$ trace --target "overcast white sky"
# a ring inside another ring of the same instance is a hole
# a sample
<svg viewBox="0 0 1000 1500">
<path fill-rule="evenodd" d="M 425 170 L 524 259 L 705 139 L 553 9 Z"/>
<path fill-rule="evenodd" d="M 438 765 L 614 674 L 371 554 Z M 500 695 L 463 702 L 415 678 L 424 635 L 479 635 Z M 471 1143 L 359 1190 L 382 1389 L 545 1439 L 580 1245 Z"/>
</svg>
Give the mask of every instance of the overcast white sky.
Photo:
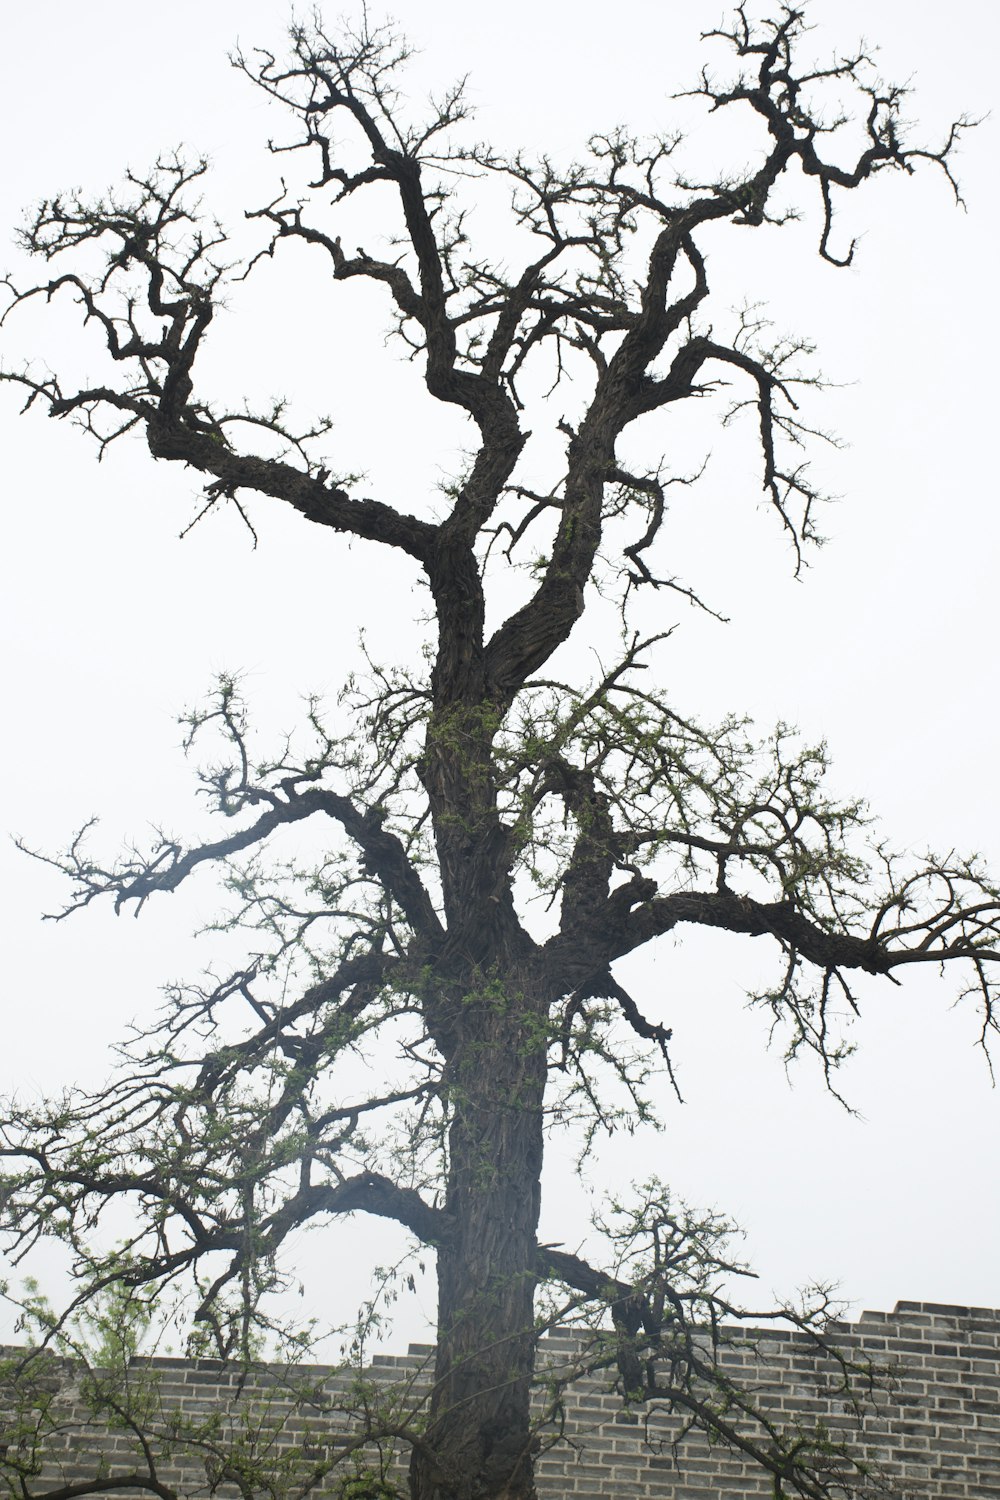
<svg viewBox="0 0 1000 1500">
<path fill-rule="evenodd" d="M 866 795 L 898 845 L 982 851 L 999 871 L 996 559 L 1000 542 L 995 471 L 997 126 L 990 120 L 970 136 L 958 164 L 970 212 L 955 211 L 943 179 L 885 180 L 843 204 L 843 232 L 861 234 L 856 267 L 840 273 L 815 261 L 812 233 L 789 232 L 790 254 L 748 234 L 739 258 L 719 249 L 733 304 L 765 297 L 778 325 L 815 338 L 825 374 L 844 385 L 828 393 L 821 415 L 851 446 L 817 455 L 825 487 L 843 498 L 824 518 L 830 542 L 798 583 L 778 531 L 758 505 L 754 480 L 727 485 L 678 534 L 679 569 L 733 618 L 726 628 L 685 614 L 669 651 L 677 708 L 709 719 L 747 710 L 765 727 L 781 717 L 830 742 L 838 790 Z M 52 847 L 92 812 L 101 812 L 108 848 L 153 821 L 184 823 L 190 802 L 174 718 L 223 669 L 241 668 L 264 721 L 287 723 L 302 692 L 335 692 L 371 594 L 400 600 L 400 614 L 365 617 L 377 652 L 388 658 L 406 629 L 407 571 L 258 504 L 256 553 L 234 517 L 214 517 L 181 544 L 197 498 L 193 479 L 121 444 L 99 469 L 82 436 L 34 415 L 19 421 L 12 397 L 0 395 L 5 503 L 2 618 L 3 828 Z M 844 1087 L 861 1120 L 835 1106 L 808 1062 L 787 1078 L 760 1019 L 740 1009 L 745 947 L 720 950 L 715 939 L 665 949 L 631 976 L 674 1028 L 686 1106 L 665 1102 L 667 1132 L 652 1143 L 616 1142 L 603 1159 L 608 1181 L 656 1170 L 696 1203 L 719 1206 L 742 1222 L 764 1286 L 784 1293 L 808 1278 L 838 1279 L 853 1307 L 888 1308 L 898 1298 L 1000 1304 L 996 1147 L 1000 1102 L 974 1044 L 976 1015 L 951 1008 L 955 983 L 932 976 L 870 991 Z M 270 197 L 278 170 L 263 143 L 280 125 L 225 59 L 234 42 L 280 46 L 286 7 L 261 0 L 175 0 L 169 14 L 121 0 L 43 0 L 7 13 L 0 81 L 5 144 L 0 223 L 16 225 L 24 204 L 66 185 L 97 191 L 180 141 L 214 159 L 206 201 L 230 219 Z M 421 51 L 411 89 L 417 95 L 469 72 L 482 136 L 570 154 L 593 130 L 625 121 L 640 129 L 670 129 L 676 108 L 668 98 L 698 67 L 697 31 L 721 15 L 715 4 L 621 0 L 613 6 L 513 0 L 497 9 L 448 0 L 411 0 L 395 12 Z M 2 846 L 7 992 L 3 1085 L 31 1092 L 101 1077 L 105 1047 L 155 1002 L 157 984 L 201 963 L 185 952 L 198 901 L 164 903 L 137 923 L 96 911 L 56 928 L 37 919 L 60 900 L 58 881 Z M 400 486 L 446 474 L 462 442 L 462 429 L 395 411 L 403 381 L 348 345 L 341 323 L 276 283 L 272 324 L 243 331 L 217 372 L 233 392 L 303 392 L 306 410 L 335 408 L 344 469 L 370 467 Z M 933 142 L 956 112 L 984 115 L 995 105 L 998 9 L 979 0 L 910 4 L 895 0 L 815 0 L 818 50 L 875 40 L 889 77 L 914 79 L 913 109 Z M 329 1282 L 347 1288 L 347 1234 L 341 1229 L 301 1247 L 316 1305 L 329 1315 Z M 68 305 L 30 323 L 40 357 L 58 368 L 73 324 Z M 553 1185 L 546 1200 L 548 1238 L 567 1240 L 575 1211 Z"/>
</svg>

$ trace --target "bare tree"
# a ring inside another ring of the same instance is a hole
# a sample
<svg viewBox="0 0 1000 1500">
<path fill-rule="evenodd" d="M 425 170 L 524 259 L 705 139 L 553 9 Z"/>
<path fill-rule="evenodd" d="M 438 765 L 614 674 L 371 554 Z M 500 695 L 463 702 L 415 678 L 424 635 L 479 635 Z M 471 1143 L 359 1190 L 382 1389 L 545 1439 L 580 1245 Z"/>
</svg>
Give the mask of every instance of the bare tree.
<svg viewBox="0 0 1000 1500">
<path fill-rule="evenodd" d="M 115 1285 L 147 1300 L 193 1282 L 197 1346 L 251 1359 L 290 1232 L 311 1221 L 361 1212 L 395 1220 L 437 1255 L 437 1365 L 425 1423 L 393 1428 L 410 1443 L 414 1500 L 533 1496 L 537 1438 L 528 1405 L 540 1329 L 569 1316 L 590 1319 L 584 1364 L 614 1370 L 627 1400 L 664 1402 L 766 1467 L 779 1494 L 838 1495 L 863 1473 L 826 1438 L 770 1423 L 714 1363 L 705 1330 L 738 1313 L 718 1279 L 734 1268 L 714 1226 L 683 1216 L 655 1184 L 607 1227 L 607 1260 L 599 1266 L 536 1240 L 546 1124 L 577 1117 L 585 1133 L 649 1109 L 670 1073 L 670 1034 L 615 977 L 616 961 L 687 923 L 771 939 L 778 965 L 766 1003 L 830 1075 L 838 1056 L 836 1010 L 854 1005 L 852 974 L 898 978 L 908 964 L 958 965 L 991 1030 L 1000 896 L 974 863 L 955 858 L 919 866 L 867 845 L 863 812 L 824 793 L 824 756 L 783 731 L 756 745 L 740 721 L 704 728 L 678 714 L 652 671 L 661 635 L 644 638 L 630 625 L 637 598 L 658 590 L 702 601 L 671 573 L 664 527 L 669 486 L 696 481 L 632 459 L 624 446 L 671 405 L 715 399 L 726 388 L 758 414 L 760 483 L 797 556 L 814 537 L 815 492 L 804 459 L 803 391 L 819 384 L 800 343 L 770 344 L 758 319 L 712 310 L 704 235 L 816 214 L 818 254 L 834 268 L 851 264 L 854 246 L 835 232 L 835 202 L 882 171 L 936 167 L 957 194 L 949 163 L 964 120 L 934 149 L 911 144 L 899 121 L 903 90 L 882 84 L 865 50 L 802 62 L 803 12 L 786 7 L 758 24 L 743 9 L 706 39 L 735 61 L 726 82 L 706 71 L 694 91 L 711 111 L 739 111 L 756 154 L 753 168 L 700 183 L 680 174 L 676 139 L 599 134 L 574 166 L 466 143 L 461 88 L 415 120 L 395 90 L 405 51 L 389 31 L 294 26 L 288 60 L 262 52 L 235 61 L 295 121 L 295 135 L 271 149 L 315 174 L 249 213 L 264 239 L 241 264 L 194 203 L 206 166 L 168 157 L 101 202 L 61 196 L 41 203 L 23 238 L 52 271 L 33 287 L 9 286 L 8 316 L 34 299 L 71 301 L 106 346 L 106 380 L 81 387 L 28 368 L 2 374 L 34 406 L 77 422 L 103 449 L 128 432 L 204 477 L 205 508 L 268 495 L 318 526 L 401 552 L 430 589 L 435 632 L 424 671 L 405 661 L 346 687 L 341 731 L 314 706 L 305 747 L 258 751 L 234 680 L 188 720 L 188 745 L 221 741 L 200 782 L 225 831 L 189 848 L 169 839 L 102 865 L 80 835 L 55 863 L 74 882 L 68 913 L 107 895 L 119 909 L 176 888 L 203 865 L 217 866 L 251 942 L 245 963 L 221 981 L 177 989 L 108 1088 L 3 1118 L 4 1213 L 18 1254 L 54 1230 L 73 1248 L 82 1287 L 76 1306 Z M 358 280 L 378 283 L 397 338 L 421 368 L 428 397 L 466 415 L 474 444 L 438 516 L 423 498 L 370 498 L 323 453 L 326 423 L 301 431 L 281 407 L 257 412 L 198 392 L 198 363 L 226 290 L 300 241 L 327 267 L 332 302 Z M 594 680 L 565 652 L 598 597 L 619 604 L 625 645 Z M 470 203 L 495 182 L 510 189 L 514 269 L 477 247 Z M 345 248 L 337 220 L 369 197 L 395 214 L 387 248 Z M 538 488 L 523 460 L 527 422 L 549 425 L 560 453 L 556 482 Z M 268 845 L 307 819 L 322 828 L 322 855 L 268 865 Z M 134 1217 L 125 1247 L 101 1238 L 102 1214 L 124 1200 Z M 351 1064 L 360 1053 L 378 1061 L 384 1085 L 359 1095 Z M 547 937 L 533 936 L 524 902 L 541 890 L 553 913 Z M 522 602 L 511 608 L 510 569 L 524 564 Z M 795 1315 L 804 1329 L 821 1329 L 823 1304 Z M 557 415 L 566 390 L 575 416 Z"/>
</svg>

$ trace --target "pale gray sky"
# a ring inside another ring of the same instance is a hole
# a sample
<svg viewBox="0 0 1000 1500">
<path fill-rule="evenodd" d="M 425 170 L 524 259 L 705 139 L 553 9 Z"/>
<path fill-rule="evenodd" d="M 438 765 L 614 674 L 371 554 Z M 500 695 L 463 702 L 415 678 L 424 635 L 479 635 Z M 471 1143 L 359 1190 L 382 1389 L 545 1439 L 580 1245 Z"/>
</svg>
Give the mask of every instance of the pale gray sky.
<svg viewBox="0 0 1000 1500">
<path fill-rule="evenodd" d="M 958 164 L 970 212 L 957 212 L 936 173 L 880 181 L 843 203 L 843 235 L 860 234 L 856 267 L 839 273 L 815 260 L 813 232 L 788 231 L 786 254 L 761 235 L 717 253 L 733 302 L 765 299 L 778 326 L 812 336 L 831 381 L 821 416 L 851 446 L 815 454 L 825 487 L 843 497 L 824 517 L 829 544 L 796 583 L 786 547 L 733 454 L 721 461 L 719 492 L 678 531 L 678 569 L 733 618 L 726 628 L 684 613 L 669 652 L 678 709 L 708 718 L 746 710 L 765 728 L 780 717 L 831 743 L 836 788 L 866 796 L 898 845 L 981 851 L 1000 870 L 995 781 L 998 758 L 995 419 L 996 124 L 989 120 L 969 137 Z M 107 848 L 155 821 L 183 826 L 191 807 L 174 718 L 223 669 L 241 668 L 264 722 L 287 723 L 303 692 L 335 692 L 372 593 L 408 604 L 408 572 L 258 503 L 256 553 L 233 516 L 214 516 L 181 544 L 198 493 L 191 476 L 152 462 L 139 443 L 113 449 L 100 469 L 81 435 L 33 415 L 18 421 L 10 394 L 0 400 L 6 498 L 2 612 L 3 827 L 50 847 L 92 812 L 101 812 Z M 613 1142 L 603 1158 L 607 1181 L 655 1169 L 694 1202 L 718 1206 L 741 1221 L 764 1286 L 785 1293 L 807 1278 L 837 1279 L 854 1306 L 889 1307 L 898 1297 L 997 1305 L 1000 1225 L 995 1163 L 1000 1101 L 976 1050 L 974 1012 L 950 1009 L 955 982 L 932 977 L 871 989 L 843 1086 L 864 1120 L 844 1115 L 807 1061 L 787 1079 L 779 1056 L 764 1052 L 764 1021 L 740 1010 L 747 946 L 688 939 L 631 971 L 637 989 L 663 993 L 662 1015 L 674 1028 L 686 1106 L 665 1101 L 666 1133 L 653 1141 Z M 286 7 L 261 0 L 175 0 L 167 27 L 151 6 L 42 0 L 6 15 L 0 86 L 6 143 L 0 221 L 16 223 L 25 203 L 69 184 L 95 192 L 179 142 L 214 159 L 205 200 L 231 221 L 270 196 L 279 168 L 262 148 L 278 124 L 224 59 L 234 43 L 280 46 Z M 695 34 L 722 12 L 695 0 L 621 0 L 614 6 L 510 0 L 499 13 L 450 0 L 412 0 L 396 12 L 422 53 L 413 70 L 415 95 L 468 71 L 481 135 L 569 154 L 591 131 L 624 120 L 642 130 L 672 127 L 671 92 L 688 84 L 700 60 Z M 59 881 L 3 846 L 8 1041 L 0 1065 L 4 1084 L 31 1092 L 102 1076 L 106 1045 L 154 1004 L 158 983 L 201 965 L 185 938 L 199 916 L 198 893 L 153 907 L 137 923 L 96 910 L 58 928 L 36 917 L 60 901 Z M 372 389 L 403 398 L 404 373 L 352 349 L 340 305 L 315 312 L 275 279 L 272 324 L 235 332 L 213 375 L 230 390 L 298 394 L 306 410 L 334 408 L 344 468 L 369 467 L 384 486 L 430 485 L 457 460 L 461 424 L 404 412 L 388 434 L 373 415 Z M 998 11 L 978 0 L 900 5 L 899 0 L 815 0 L 818 49 L 878 41 L 887 76 L 914 79 L 913 111 L 935 142 L 954 113 L 986 114 L 995 102 Z M 347 1229 L 302 1243 L 315 1304 L 328 1314 L 331 1252 L 339 1291 L 349 1301 Z M 29 320 L 39 359 L 57 367 L 80 347 L 68 306 Z M 547 1191 L 545 1232 L 568 1242 L 576 1214 L 559 1173 Z M 391 657 L 406 618 L 364 615 L 376 654 Z"/>
</svg>

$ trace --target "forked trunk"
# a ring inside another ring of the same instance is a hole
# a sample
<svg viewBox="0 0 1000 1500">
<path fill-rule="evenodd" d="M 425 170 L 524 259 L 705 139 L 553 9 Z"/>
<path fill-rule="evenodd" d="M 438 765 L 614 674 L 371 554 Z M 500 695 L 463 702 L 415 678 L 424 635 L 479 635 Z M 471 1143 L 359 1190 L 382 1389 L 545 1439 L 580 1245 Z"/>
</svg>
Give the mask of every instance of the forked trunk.
<svg viewBox="0 0 1000 1500">
<path fill-rule="evenodd" d="M 449 1063 L 452 1110 L 447 1209 L 455 1225 L 454 1238 L 438 1252 L 438 1344 L 427 1443 L 433 1454 L 414 1452 L 410 1475 L 412 1500 L 535 1500 L 532 1438 L 529 1407 L 535 1348 L 534 1315 L 535 1265 L 542 1154 L 542 1108 L 545 1080 L 545 1041 L 523 1001 L 510 1006 L 503 998 L 477 999 L 470 1007 L 464 1042 Z"/>
</svg>

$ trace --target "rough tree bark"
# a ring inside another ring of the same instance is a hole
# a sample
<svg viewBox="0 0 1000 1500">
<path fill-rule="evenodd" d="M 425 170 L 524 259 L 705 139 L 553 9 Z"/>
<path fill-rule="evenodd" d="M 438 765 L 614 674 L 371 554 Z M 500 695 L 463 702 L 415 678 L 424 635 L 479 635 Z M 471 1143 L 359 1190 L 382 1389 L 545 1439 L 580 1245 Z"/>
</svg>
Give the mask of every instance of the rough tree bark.
<svg viewBox="0 0 1000 1500">
<path fill-rule="evenodd" d="M 231 681 L 189 723 L 191 742 L 217 732 L 225 752 L 201 777 L 226 833 L 186 849 L 169 840 L 106 867 L 77 839 L 55 862 L 76 884 L 67 911 L 108 895 L 120 907 L 175 888 L 204 863 L 226 868 L 237 923 L 266 935 L 243 967 L 216 985 L 178 990 L 123 1074 L 102 1093 L 3 1115 L 4 1219 L 16 1251 L 57 1225 L 77 1257 L 81 1305 L 113 1285 L 152 1300 L 187 1274 L 195 1279 L 195 1347 L 251 1359 L 285 1237 L 305 1222 L 362 1211 L 396 1220 L 438 1254 L 438 1346 L 427 1425 L 366 1414 L 368 1436 L 409 1440 L 413 1500 L 534 1500 L 534 1430 L 528 1408 L 543 1286 L 559 1288 L 564 1314 L 590 1316 L 586 1367 L 613 1369 L 626 1399 L 665 1402 L 772 1473 L 778 1494 L 839 1495 L 861 1474 L 847 1450 L 767 1421 L 706 1353 L 720 1317 L 737 1313 L 712 1278 L 731 1266 L 710 1235 L 650 1188 L 601 1267 L 537 1241 L 545 1114 L 560 1089 L 601 1126 L 601 1068 L 638 1099 L 651 1056 L 669 1071 L 669 1035 L 619 983 L 615 961 L 686 923 L 771 939 L 782 963 L 767 1003 L 829 1070 L 837 1060 L 830 1015 L 856 972 L 889 977 L 912 963 L 965 964 L 990 1029 L 1000 913 L 997 891 L 972 861 L 911 865 L 860 847 L 861 811 L 823 794 L 821 756 L 780 734 L 754 748 L 739 724 L 703 730 L 682 717 L 643 670 L 658 644 L 635 635 L 598 681 L 560 681 L 554 661 L 597 591 L 617 588 L 624 617 L 640 590 L 689 591 L 661 572 L 669 474 L 625 454 L 626 436 L 669 406 L 714 398 L 723 380 L 740 384 L 759 421 L 761 485 L 797 551 L 812 539 L 815 495 L 793 449 L 810 435 L 795 401 L 816 379 L 796 367 L 800 348 L 766 347 L 751 316 L 709 319 L 704 229 L 782 223 L 774 192 L 789 179 L 815 198 L 819 254 L 835 267 L 833 200 L 883 171 L 948 166 L 961 121 L 936 150 L 908 144 L 898 120 L 902 91 L 882 85 L 863 50 L 818 66 L 802 59 L 803 13 L 787 7 L 756 25 L 740 7 L 728 28 L 706 34 L 734 54 L 734 78 L 697 87 L 710 110 L 741 109 L 758 152 L 753 170 L 692 186 L 673 167 L 674 141 L 598 135 L 580 163 L 565 168 L 463 144 L 460 90 L 423 122 L 409 122 L 391 83 L 404 57 L 391 34 L 294 27 L 287 64 L 266 52 L 238 65 L 296 120 L 297 136 L 273 150 L 305 154 L 317 175 L 248 215 L 265 235 L 251 262 L 224 270 L 225 242 L 187 203 L 205 168 L 168 158 L 116 198 L 44 201 L 24 235 L 25 248 L 56 269 L 32 287 L 8 283 L 10 308 L 69 295 L 107 349 L 107 382 L 73 389 L 27 368 L 2 374 L 34 406 L 76 421 L 101 444 L 139 432 L 153 455 L 203 476 L 206 508 L 262 495 L 295 509 L 311 526 L 399 550 L 429 585 L 436 619 L 428 672 L 386 670 L 352 700 L 357 732 L 336 737 L 313 712 L 311 749 L 260 759 Z M 376 283 L 422 371 L 426 396 L 465 413 L 475 445 L 441 518 L 417 495 L 410 509 L 360 494 L 322 455 L 325 424 L 302 434 L 282 413 L 230 410 L 198 394 L 196 372 L 220 300 L 293 242 L 323 258 L 335 294 L 357 279 Z M 561 471 L 545 491 L 520 467 L 527 434 L 521 395 L 537 366 L 583 395 L 578 421 L 554 420 L 552 400 L 534 404 L 562 441 Z M 507 273 L 469 246 L 461 195 L 483 175 L 510 184 L 521 270 Z M 339 209 L 374 188 L 393 194 L 396 240 L 384 256 L 345 249 L 336 231 Z M 327 828 L 331 854 L 309 871 L 270 878 L 257 858 L 273 834 L 311 818 Z M 361 1098 L 343 1062 L 388 1028 L 408 1074 Z M 538 539 L 527 595 L 487 631 L 487 593 Z M 91 1230 L 104 1205 L 129 1201 L 138 1227 L 111 1252 Z M 546 939 L 530 935 L 519 880 L 545 887 L 556 915 Z M 825 122 L 828 92 L 855 99 L 854 143 Z M 270 456 L 238 443 L 246 422 L 277 443 Z M 57 1342 L 71 1315 L 48 1327 Z"/>
</svg>

